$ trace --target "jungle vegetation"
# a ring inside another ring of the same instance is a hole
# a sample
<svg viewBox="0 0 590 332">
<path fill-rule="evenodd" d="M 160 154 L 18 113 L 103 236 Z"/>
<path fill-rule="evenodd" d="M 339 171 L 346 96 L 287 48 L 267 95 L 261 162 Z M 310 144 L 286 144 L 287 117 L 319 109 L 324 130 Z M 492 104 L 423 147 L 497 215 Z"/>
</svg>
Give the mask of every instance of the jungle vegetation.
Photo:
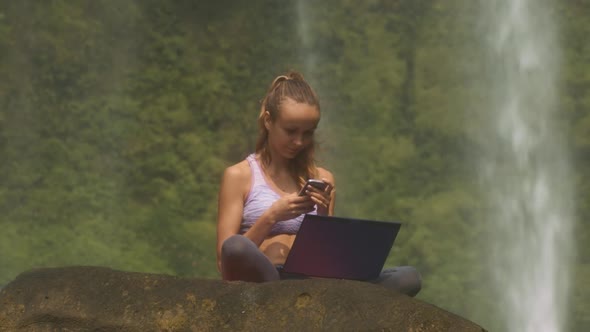
<svg viewBox="0 0 590 332">
<path fill-rule="evenodd" d="M 263 0 L 171 1 L 64 1 L 2 1 L 0 10 L 0 285 L 8 283 L 21 272 L 37 267 L 72 265 L 101 265 L 123 270 L 203 278 L 219 278 L 215 262 L 215 228 L 217 189 L 224 168 L 241 160 L 254 149 L 259 102 L 274 77 L 290 69 L 301 71 L 320 94 L 323 116 L 317 135 L 319 143 L 318 162 L 335 173 L 338 190 L 336 215 L 371 219 L 403 221 L 404 225 L 386 265 L 415 265 L 423 274 L 425 287 L 418 298 L 475 321 L 491 331 L 501 330 L 494 291 L 489 287 L 485 257 L 487 236 L 482 201 L 469 157 L 478 144 L 470 134 L 472 109 L 486 92 L 482 84 L 482 37 L 478 35 L 478 1 L 462 0 L 326 1 L 316 2 Z M 590 3 L 579 0 L 556 1 L 555 14 L 558 21 L 562 61 L 559 82 L 559 116 L 571 154 L 576 191 L 576 259 L 572 268 L 573 288 L 569 318 L 571 331 L 590 330 L 590 169 Z"/>
</svg>

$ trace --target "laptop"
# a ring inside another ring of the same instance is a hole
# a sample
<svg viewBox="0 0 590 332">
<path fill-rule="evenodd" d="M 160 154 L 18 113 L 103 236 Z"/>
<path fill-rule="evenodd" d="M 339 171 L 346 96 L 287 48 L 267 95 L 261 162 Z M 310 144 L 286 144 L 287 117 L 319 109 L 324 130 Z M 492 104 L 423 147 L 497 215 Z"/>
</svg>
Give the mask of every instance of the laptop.
<svg viewBox="0 0 590 332">
<path fill-rule="evenodd" d="M 370 280 L 379 276 L 401 226 L 400 222 L 388 222 L 306 214 L 304 218 L 282 270 L 288 276 L 332 278 L 360 280 Z"/>
</svg>

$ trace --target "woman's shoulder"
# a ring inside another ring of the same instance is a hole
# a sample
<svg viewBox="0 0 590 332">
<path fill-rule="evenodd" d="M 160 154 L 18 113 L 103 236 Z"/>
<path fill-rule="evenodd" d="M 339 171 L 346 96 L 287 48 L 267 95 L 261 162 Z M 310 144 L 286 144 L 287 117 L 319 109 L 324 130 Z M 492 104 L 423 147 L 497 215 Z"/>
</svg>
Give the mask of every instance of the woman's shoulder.
<svg viewBox="0 0 590 332">
<path fill-rule="evenodd" d="M 250 177 L 251 172 L 249 164 L 247 160 L 243 160 L 235 164 L 227 167 L 224 172 L 224 178 L 228 180 L 241 181 L 247 181 Z"/>
<path fill-rule="evenodd" d="M 230 166 L 225 169 L 223 175 L 221 189 L 222 192 L 232 192 L 241 196 L 245 198 L 249 190 L 251 181 L 251 174 L 249 165 L 246 159 L 236 164 Z"/>
<path fill-rule="evenodd" d="M 331 182 L 334 183 L 334 177 L 332 173 L 328 170 L 322 167 L 317 167 L 318 175 L 320 179 L 323 178 L 325 178 Z"/>
</svg>

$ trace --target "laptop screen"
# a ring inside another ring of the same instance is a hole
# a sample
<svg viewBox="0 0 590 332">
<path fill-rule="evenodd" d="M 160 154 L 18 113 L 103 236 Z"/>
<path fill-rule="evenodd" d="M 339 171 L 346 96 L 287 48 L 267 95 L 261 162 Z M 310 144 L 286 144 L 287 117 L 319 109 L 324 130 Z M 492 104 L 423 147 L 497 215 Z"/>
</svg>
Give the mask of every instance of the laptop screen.
<svg viewBox="0 0 590 332">
<path fill-rule="evenodd" d="M 367 280 L 377 278 L 381 271 L 401 226 L 399 222 L 389 222 L 314 215 L 307 214 L 304 218 L 284 266 L 284 271 L 288 273 L 313 277 L 338 278 L 344 279 Z"/>
</svg>

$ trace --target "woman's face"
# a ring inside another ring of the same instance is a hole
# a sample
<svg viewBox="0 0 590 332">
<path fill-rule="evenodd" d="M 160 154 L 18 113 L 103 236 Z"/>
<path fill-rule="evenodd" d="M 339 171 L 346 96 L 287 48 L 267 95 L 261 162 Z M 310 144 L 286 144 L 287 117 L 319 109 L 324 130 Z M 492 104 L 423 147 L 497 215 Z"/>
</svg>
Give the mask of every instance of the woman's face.
<svg viewBox="0 0 590 332">
<path fill-rule="evenodd" d="M 265 118 L 265 126 L 268 131 L 268 140 L 270 148 L 279 155 L 287 159 L 292 159 L 300 152 L 311 144 L 313 144 L 314 133 L 320 118 L 320 113 L 317 107 L 304 103 L 298 103 L 289 98 L 285 98 L 281 105 L 278 115 L 273 122 L 268 113 Z"/>
</svg>

